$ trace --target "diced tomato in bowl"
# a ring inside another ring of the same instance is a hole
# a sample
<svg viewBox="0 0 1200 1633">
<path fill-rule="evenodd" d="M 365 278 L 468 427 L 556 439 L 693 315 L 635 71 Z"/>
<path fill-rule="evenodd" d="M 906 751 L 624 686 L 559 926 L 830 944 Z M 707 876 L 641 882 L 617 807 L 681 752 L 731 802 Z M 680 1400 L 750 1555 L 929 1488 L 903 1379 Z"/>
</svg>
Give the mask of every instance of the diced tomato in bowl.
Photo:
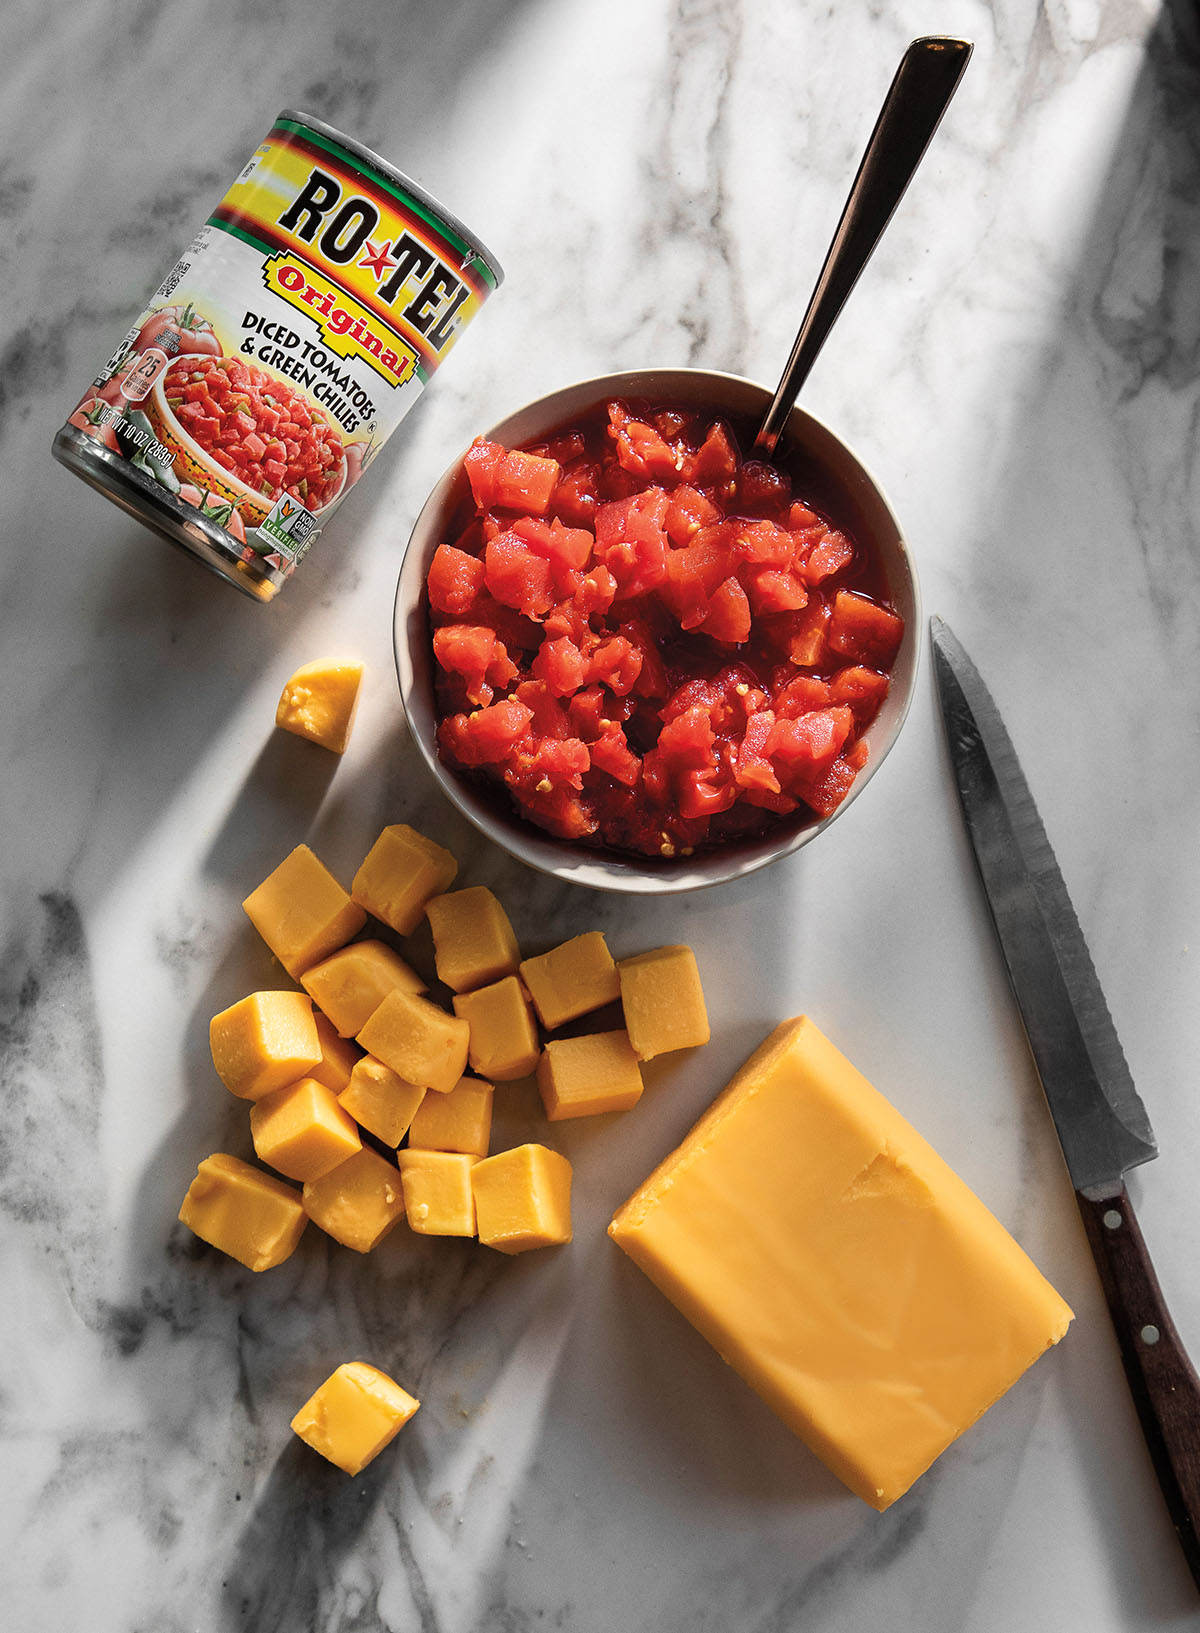
<svg viewBox="0 0 1200 1633">
<path fill-rule="evenodd" d="M 809 415 L 794 409 L 776 462 L 747 457 L 768 393 L 733 377 L 683 370 L 618 375 L 553 394 L 478 438 L 435 489 L 414 529 L 397 594 L 396 649 L 403 701 L 418 745 L 446 792 L 477 825 L 531 864 L 600 888 L 652 892 L 691 889 L 745 873 L 811 841 L 871 778 L 899 731 L 912 693 L 919 617 L 915 571 L 887 501 L 848 449 Z"/>
<path fill-rule="evenodd" d="M 334 422 L 282 379 L 274 377 L 245 359 L 220 355 L 179 354 L 155 384 L 150 402 L 168 440 L 177 440 L 180 432 L 193 447 L 187 457 L 195 465 L 197 456 L 235 481 L 239 506 L 251 521 L 261 519 L 284 494 L 314 513 L 326 508 L 343 490 L 347 469 L 344 447 Z"/>
</svg>

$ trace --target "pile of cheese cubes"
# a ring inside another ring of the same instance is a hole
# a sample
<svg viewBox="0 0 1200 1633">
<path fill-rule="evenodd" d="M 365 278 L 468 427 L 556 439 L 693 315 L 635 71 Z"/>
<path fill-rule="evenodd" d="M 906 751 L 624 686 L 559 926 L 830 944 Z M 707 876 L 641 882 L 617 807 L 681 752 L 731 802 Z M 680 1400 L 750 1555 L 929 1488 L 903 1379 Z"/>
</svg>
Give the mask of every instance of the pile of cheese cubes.
<svg viewBox="0 0 1200 1633">
<path fill-rule="evenodd" d="M 695 959 L 687 946 L 662 948 L 615 963 L 600 932 L 590 932 L 523 961 L 508 917 L 491 890 L 478 886 L 450 892 L 458 866 L 448 851 L 402 823 L 384 829 L 346 892 L 307 846 L 295 849 L 242 904 L 263 939 L 303 990 L 255 992 L 213 1018 L 209 1035 L 217 1074 L 233 1093 L 251 1102 L 250 1127 L 256 1154 L 283 1179 L 222 1152 L 206 1158 L 188 1192 L 179 1217 L 196 1234 L 257 1272 L 287 1259 L 310 1220 L 349 1249 L 368 1253 L 406 1216 L 410 1229 L 425 1235 L 472 1237 L 509 1255 L 571 1240 L 571 1165 L 563 1155 L 536 1142 L 489 1154 L 494 1084 L 535 1074 L 549 1121 L 628 1109 L 642 1094 L 641 1061 L 709 1040 L 707 1016 Z M 438 977 L 452 993 L 452 1012 L 431 1000 L 420 977 L 389 944 L 364 932 L 370 914 L 403 937 L 429 919 Z M 541 1041 L 538 1022 L 548 1034 L 620 998 L 625 1028 Z"/>
</svg>

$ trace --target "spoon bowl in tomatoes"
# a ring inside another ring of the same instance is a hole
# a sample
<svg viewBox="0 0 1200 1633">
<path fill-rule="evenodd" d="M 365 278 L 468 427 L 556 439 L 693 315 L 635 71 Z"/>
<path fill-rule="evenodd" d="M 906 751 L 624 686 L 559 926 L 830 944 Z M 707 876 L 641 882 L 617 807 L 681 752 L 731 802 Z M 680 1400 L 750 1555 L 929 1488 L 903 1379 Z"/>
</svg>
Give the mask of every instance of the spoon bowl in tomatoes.
<svg viewBox="0 0 1200 1633">
<path fill-rule="evenodd" d="M 403 706 L 417 746 L 445 794 L 486 835 L 531 866 L 594 888 L 647 895 L 693 890 L 747 874 L 811 842 L 863 791 L 896 740 L 913 695 L 920 629 L 919 582 L 904 536 L 880 488 L 849 448 L 803 409 L 793 409 L 772 464 L 744 457 L 771 392 L 740 377 L 693 369 L 656 369 L 609 375 L 569 386 L 520 409 L 475 442 L 440 479 L 418 518 L 402 565 L 395 607 L 395 652 Z"/>
</svg>

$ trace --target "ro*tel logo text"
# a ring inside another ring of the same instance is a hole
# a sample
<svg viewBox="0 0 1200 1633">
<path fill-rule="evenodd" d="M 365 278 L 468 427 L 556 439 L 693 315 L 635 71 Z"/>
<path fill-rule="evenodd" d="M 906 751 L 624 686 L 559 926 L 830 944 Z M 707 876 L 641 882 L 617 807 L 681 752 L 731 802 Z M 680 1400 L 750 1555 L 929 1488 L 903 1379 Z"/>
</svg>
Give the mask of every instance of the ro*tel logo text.
<svg viewBox="0 0 1200 1633">
<path fill-rule="evenodd" d="M 356 194 L 345 196 L 336 178 L 313 166 L 302 190 L 278 219 L 278 225 L 315 248 L 326 261 L 339 268 L 361 267 L 373 276 L 375 297 L 389 307 L 397 306 L 398 315 L 439 354 L 454 336 L 456 315 L 472 291 L 430 249 L 405 230 L 392 242 L 374 243 L 371 236 L 380 227 L 380 211 L 372 201 Z"/>
</svg>

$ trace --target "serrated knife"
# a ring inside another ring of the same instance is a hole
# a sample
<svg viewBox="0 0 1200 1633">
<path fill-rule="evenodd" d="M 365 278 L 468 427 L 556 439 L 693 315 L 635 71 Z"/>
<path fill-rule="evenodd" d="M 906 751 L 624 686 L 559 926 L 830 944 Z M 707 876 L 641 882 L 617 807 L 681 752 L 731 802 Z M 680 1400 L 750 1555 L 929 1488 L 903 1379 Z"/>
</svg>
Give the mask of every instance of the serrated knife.
<svg viewBox="0 0 1200 1633">
<path fill-rule="evenodd" d="M 1127 1170 L 1158 1155 L 1153 1130 L 1134 1085 L 1078 922 L 1037 810 L 996 705 L 967 654 L 944 622 L 930 620 L 935 676 L 949 750 L 968 832 L 1034 1060 L 1050 1107 L 1117 1337 L 1121 1358 L 1157 1477 L 1193 1578 L 1200 1584 L 1200 1385 L 1165 1303 L 1123 1181 Z"/>
</svg>

